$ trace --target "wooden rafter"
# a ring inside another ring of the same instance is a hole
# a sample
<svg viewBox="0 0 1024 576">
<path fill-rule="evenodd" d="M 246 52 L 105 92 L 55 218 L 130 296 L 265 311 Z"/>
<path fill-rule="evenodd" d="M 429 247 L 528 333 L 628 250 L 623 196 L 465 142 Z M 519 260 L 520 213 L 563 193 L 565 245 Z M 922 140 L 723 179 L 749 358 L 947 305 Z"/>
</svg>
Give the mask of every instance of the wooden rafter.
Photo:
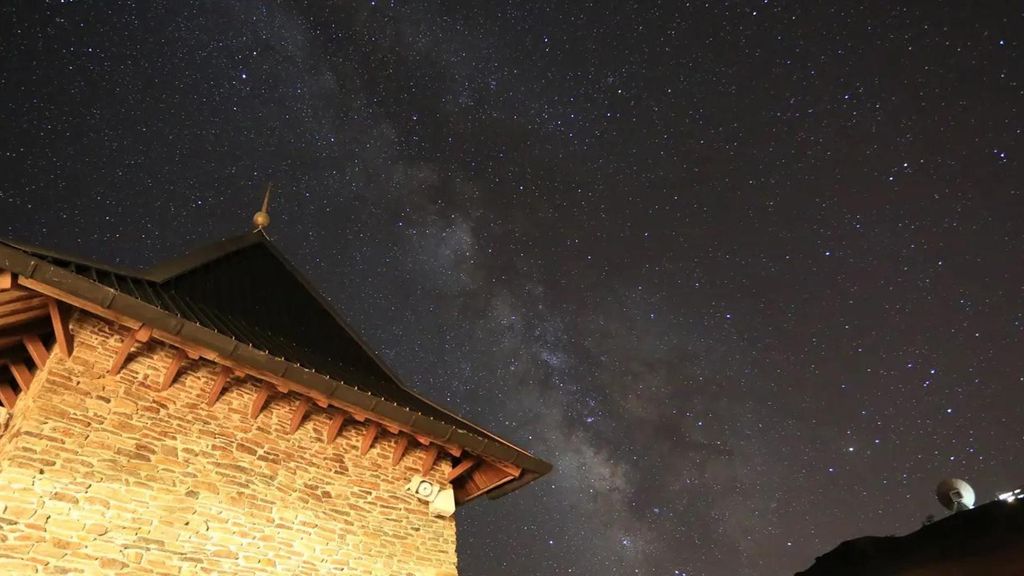
<svg viewBox="0 0 1024 576">
<path fill-rule="evenodd" d="M 486 463 L 492 465 L 517 478 L 522 474 L 522 468 L 512 464 L 498 460 L 485 457 Z"/>
<path fill-rule="evenodd" d="M 57 348 L 65 358 L 70 358 L 72 351 L 72 343 L 68 320 L 68 315 L 61 311 L 60 306 L 57 300 L 51 299 L 48 303 L 48 309 L 55 335 Z M 19 283 L 23 282 L 24 278 L 19 278 Z"/>
<path fill-rule="evenodd" d="M 105 308 L 89 301 L 43 283 L 20 275 L 17 279 L 19 285 L 84 310 L 97 315 L 117 322 L 132 329 L 137 329 L 142 326 L 142 322 Z"/>
<path fill-rule="evenodd" d="M 269 382 L 265 382 L 255 396 L 251 405 L 249 414 L 250 418 L 255 419 L 258 417 L 274 388 L 273 384 Z"/>
<path fill-rule="evenodd" d="M 16 326 L 47 316 L 48 312 L 46 307 L 30 309 L 24 311 L 0 317 L 0 329 Z"/>
<path fill-rule="evenodd" d="M 360 449 L 360 455 L 364 455 L 368 453 L 380 429 L 380 422 L 372 421 L 366 428 Z"/>
<path fill-rule="evenodd" d="M 187 356 L 186 352 L 181 349 L 176 349 L 175 354 L 168 366 L 165 372 L 158 391 L 166 391 L 171 387 L 181 367 Z"/>
<path fill-rule="evenodd" d="M 518 477 L 518 475 L 510 473 L 489 460 L 482 460 L 479 465 L 472 469 L 455 488 L 456 503 L 464 503 Z"/>
<path fill-rule="evenodd" d="M 118 374 L 122 368 L 131 350 L 136 342 L 147 342 L 152 334 L 152 328 L 144 325 L 139 328 L 131 332 L 124 340 L 109 370 L 109 375 L 114 376 Z"/>
<path fill-rule="evenodd" d="M 420 470 L 421 476 L 426 476 L 433 467 L 438 455 L 440 451 L 440 447 L 434 443 L 428 447 L 424 454 L 421 463 Z"/>
<path fill-rule="evenodd" d="M 0 304 L 6 305 L 39 297 L 39 293 L 19 286 L 5 291 L 0 291 Z"/>
<path fill-rule="evenodd" d="M 447 481 L 451 482 L 463 474 L 471 469 L 479 463 L 479 459 L 473 456 L 464 459 L 454 468 L 450 471 L 447 477 Z"/>
<path fill-rule="evenodd" d="M 48 362 L 49 356 L 49 352 L 37 334 L 29 334 L 22 337 L 23 344 L 29 353 L 37 368 L 42 368 Z"/>
<path fill-rule="evenodd" d="M 301 425 L 304 417 L 309 407 L 311 402 L 309 398 L 303 397 L 299 402 L 292 416 L 289 426 L 288 434 L 293 434 Z"/>
<path fill-rule="evenodd" d="M 5 290 L 10 290 L 14 284 L 14 277 L 11 271 L 6 270 L 2 270 L 0 273 L 0 291 Z"/>
<path fill-rule="evenodd" d="M 345 412 L 339 412 L 334 413 L 325 433 L 325 442 L 330 445 L 335 439 L 340 431 L 347 416 Z"/>
<path fill-rule="evenodd" d="M 408 446 L 410 437 L 404 434 L 400 434 L 394 450 L 391 461 L 391 465 L 394 466 L 398 465 L 403 457 Z"/>
<path fill-rule="evenodd" d="M 231 368 L 226 366 L 220 366 L 217 377 L 212 387 L 206 403 L 208 407 L 212 407 L 216 403 L 219 398 L 228 379 L 233 372 Z"/>
<path fill-rule="evenodd" d="M 33 375 L 31 371 L 25 363 L 20 361 L 9 362 L 9 367 L 19 387 L 24 391 L 28 390 L 33 380 Z"/>
<path fill-rule="evenodd" d="M 13 410 L 17 399 L 17 395 L 9 383 L 5 382 L 0 382 L 0 403 L 8 410 Z"/>
<path fill-rule="evenodd" d="M 22 313 L 42 309 L 46 310 L 47 301 L 46 297 L 39 295 L 35 295 L 25 298 L 21 298 L 4 303 L 0 303 L 0 316 L 9 316 L 18 313 Z"/>
</svg>

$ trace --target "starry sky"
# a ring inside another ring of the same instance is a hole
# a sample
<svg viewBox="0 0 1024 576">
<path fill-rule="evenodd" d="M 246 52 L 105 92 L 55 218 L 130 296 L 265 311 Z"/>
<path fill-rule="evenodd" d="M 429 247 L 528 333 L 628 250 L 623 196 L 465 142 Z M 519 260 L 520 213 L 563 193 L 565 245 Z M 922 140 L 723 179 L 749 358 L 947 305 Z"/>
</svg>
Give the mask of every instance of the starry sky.
<svg viewBox="0 0 1024 576">
<path fill-rule="evenodd" d="M 273 181 L 271 237 L 415 389 L 555 464 L 556 472 L 505 499 L 472 504 L 459 512 L 459 556 L 462 575 L 749 575 L 793 573 L 846 538 L 911 532 L 939 508 L 932 495 L 938 479 L 952 475 L 971 481 L 983 502 L 1024 482 L 1024 12 L 1019 2 L 432 2 L 247 0 L 123 2 L 3 2 L 0 21 L 0 235 L 115 264 L 141 267 L 247 229 L 267 181 Z"/>
</svg>

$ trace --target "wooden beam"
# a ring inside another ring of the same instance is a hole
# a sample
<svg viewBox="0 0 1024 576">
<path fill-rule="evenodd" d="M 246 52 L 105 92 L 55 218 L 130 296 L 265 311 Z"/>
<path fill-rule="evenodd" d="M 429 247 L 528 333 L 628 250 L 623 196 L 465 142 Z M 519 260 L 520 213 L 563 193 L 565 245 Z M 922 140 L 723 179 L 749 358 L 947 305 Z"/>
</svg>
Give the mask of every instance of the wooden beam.
<svg viewBox="0 0 1024 576">
<path fill-rule="evenodd" d="M 393 467 L 399 464 L 409 444 L 409 436 L 403 434 L 399 436 L 392 456 L 391 463 Z"/>
<path fill-rule="evenodd" d="M 339 412 L 335 412 L 325 434 L 325 441 L 328 445 L 332 443 L 341 429 L 345 419 L 346 419 L 346 412 Z"/>
<path fill-rule="evenodd" d="M 507 472 L 488 460 L 483 460 L 480 465 L 475 467 L 455 489 L 456 504 L 461 504 L 471 500 L 487 492 L 518 477 Z"/>
<path fill-rule="evenodd" d="M 309 407 L 311 402 L 309 398 L 303 397 L 299 402 L 291 419 L 288 433 L 293 434 L 300 427 L 304 417 Z"/>
<path fill-rule="evenodd" d="M 0 316 L 8 316 L 17 313 L 26 312 L 37 309 L 45 309 L 47 305 L 47 297 L 40 295 L 21 299 L 11 302 L 0 304 Z"/>
<path fill-rule="evenodd" d="M 0 318 L 0 328 L 6 328 L 19 325 L 40 318 L 47 316 L 48 312 L 47 307 L 40 307 L 22 312 L 5 316 Z"/>
<path fill-rule="evenodd" d="M 0 290 L 10 290 L 15 283 L 13 273 L 4 269 L 3 271 L 0 271 Z"/>
<path fill-rule="evenodd" d="M 13 410 L 17 399 L 17 396 L 10 384 L 6 382 L 0 382 L 0 403 L 8 410 Z"/>
<path fill-rule="evenodd" d="M 70 358 L 72 351 L 72 342 L 68 320 L 68 315 L 62 312 L 56 299 L 51 299 L 48 304 L 48 308 L 56 339 L 56 347 L 65 358 Z M 19 282 L 23 282 L 24 278 L 19 278 Z"/>
<path fill-rule="evenodd" d="M 518 478 L 522 473 L 522 468 L 518 466 L 492 458 L 485 458 L 485 461 L 489 464 L 496 467 L 513 476 L 513 478 Z"/>
<path fill-rule="evenodd" d="M 22 391 L 27 391 L 32 383 L 33 375 L 24 362 L 17 361 L 9 363 L 9 367 L 18 385 Z"/>
<path fill-rule="evenodd" d="M 480 461 L 475 457 L 471 456 L 466 458 L 448 473 L 447 481 L 451 482 L 475 466 Z"/>
<path fill-rule="evenodd" d="M 373 420 L 366 428 L 360 449 L 360 455 L 364 455 L 369 451 L 380 429 L 380 424 Z"/>
<path fill-rule="evenodd" d="M 28 351 L 37 368 L 41 369 L 47 362 L 49 358 L 49 352 L 37 334 L 31 334 L 23 337 L 23 344 Z"/>
<path fill-rule="evenodd" d="M 424 476 L 428 475 L 434 464 L 440 451 L 440 447 L 435 444 L 429 446 L 424 454 L 420 469 L 421 475 Z"/>
<path fill-rule="evenodd" d="M 5 291 L 0 291 L 0 304 L 5 305 L 38 297 L 40 293 L 19 286 Z"/>
<path fill-rule="evenodd" d="M 249 414 L 250 418 L 255 419 L 258 417 L 274 388 L 273 384 L 269 382 L 265 382 L 255 396 L 251 406 Z"/>
<path fill-rule="evenodd" d="M 118 374 L 123 366 L 132 348 L 139 339 L 142 334 L 145 327 L 140 328 L 140 329 L 130 332 L 123 342 L 109 370 L 108 375 L 113 376 Z"/>
<path fill-rule="evenodd" d="M 176 349 L 175 354 L 166 370 L 158 391 L 167 391 L 172 385 L 186 357 L 186 352 L 181 349 Z"/>
<path fill-rule="evenodd" d="M 142 326 L 142 322 L 103 307 L 94 303 L 35 280 L 19 276 L 17 280 L 18 284 L 25 287 L 53 298 L 102 317 L 115 321 L 132 329 L 137 329 Z"/>
<path fill-rule="evenodd" d="M 218 400 L 228 379 L 232 373 L 232 369 L 226 366 L 220 366 L 217 378 L 212 387 L 206 403 L 208 407 L 212 407 Z"/>
</svg>

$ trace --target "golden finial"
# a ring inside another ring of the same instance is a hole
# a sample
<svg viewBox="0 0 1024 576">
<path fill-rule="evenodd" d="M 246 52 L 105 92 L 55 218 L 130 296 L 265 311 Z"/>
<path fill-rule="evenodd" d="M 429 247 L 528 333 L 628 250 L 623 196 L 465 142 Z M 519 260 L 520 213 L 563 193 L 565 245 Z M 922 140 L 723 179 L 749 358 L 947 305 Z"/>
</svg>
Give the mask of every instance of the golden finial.
<svg viewBox="0 0 1024 576">
<path fill-rule="evenodd" d="M 269 199 L 272 183 L 268 182 L 263 202 L 262 209 L 253 215 L 253 223 L 256 227 L 257 230 L 261 230 L 270 224 L 270 216 L 268 211 Z"/>
</svg>

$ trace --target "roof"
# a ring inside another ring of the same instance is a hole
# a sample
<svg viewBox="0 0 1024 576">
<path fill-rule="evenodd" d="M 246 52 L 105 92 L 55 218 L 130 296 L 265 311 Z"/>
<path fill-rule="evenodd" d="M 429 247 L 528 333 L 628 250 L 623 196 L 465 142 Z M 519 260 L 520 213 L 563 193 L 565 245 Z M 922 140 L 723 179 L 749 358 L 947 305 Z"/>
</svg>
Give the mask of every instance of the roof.
<svg viewBox="0 0 1024 576">
<path fill-rule="evenodd" d="M 0 267 L 51 285 L 76 296 L 208 348 L 257 369 L 264 370 L 332 398 L 410 427 L 426 436 L 449 441 L 475 453 L 514 464 L 524 469 L 521 477 L 488 493 L 491 498 L 506 494 L 550 471 L 552 466 L 414 393 L 358 335 L 338 312 L 288 260 L 260 229 L 223 240 L 141 272 L 116 268 L 32 246 L 0 240 Z"/>
</svg>

